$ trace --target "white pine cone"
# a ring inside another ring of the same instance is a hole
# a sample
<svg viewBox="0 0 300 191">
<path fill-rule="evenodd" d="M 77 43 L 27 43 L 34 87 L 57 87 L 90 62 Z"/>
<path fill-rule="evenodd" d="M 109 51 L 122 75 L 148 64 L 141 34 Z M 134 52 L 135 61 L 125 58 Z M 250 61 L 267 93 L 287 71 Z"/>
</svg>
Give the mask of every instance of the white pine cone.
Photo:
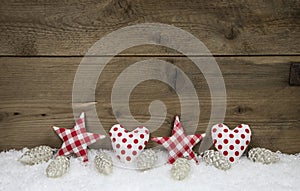
<svg viewBox="0 0 300 191">
<path fill-rule="evenodd" d="M 280 159 L 277 154 L 269 150 L 270 149 L 261 148 L 257 147 L 259 148 L 252 148 L 248 153 L 248 157 L 251 161 L 255 162 L 259 162 L 265 164 L 275 163 L 279 161 Z"/>
<path fill-rule="evenodd" d="M 190 161 L 188 159 L 184 158 L 178 158 L 173 164 L 173 165 L 171 169 L 171 176 L 176 180 L 182 180 L 186 178 L 189 174 L 191 170 Z"/>
<path fill-rule="evenodd" d="M 19 161 L 23 163 L 24 164 L 32 165 L 40 163 L 49 161 L 52 157 L 53 155 L 53 151 L 51 147 L 47 146 L 37 146 L 27 151 L 20 157 Z"/>
<path fill-rule="evenodd" d="M 46 173 L 47 177 L 54 178 L 60 177 L 67 173 L 70 167 L 70 163 L 69 159 L 65 156 L 58 156 L 52 161 L 51 162 L 48 166 L 46 170 Z"/>
<path fill-rule="evenodd" d="M 155 164 L 158 158 L 155 152 L 151 149 L 148 149 L 144 151 L 136 158 L 136 165 L 139 170 L 147 170 L 153 168 L 153 167 Z"/>
<path fill-rule="evenodd" d="M 224 156 L 220 154 L 220 152 L 212 150 L 209 150 L 205 151 L 202 158 L 204 162 L 208 165 L 212 165 L 219 169 L 223 170 L 227 170 L 231 168 L 231 164 L 230 163 Z"/>
<path fill-rule="evenodd" d="M 103 153 L 98 154 L 95 158 L 94 161 L 96 168 L 97 169 L 99 173 L 107 175 L 111 174 L 113 170 L 113 165 L 112 158 L 106 154 L 102 152 Z"/>
</svg>

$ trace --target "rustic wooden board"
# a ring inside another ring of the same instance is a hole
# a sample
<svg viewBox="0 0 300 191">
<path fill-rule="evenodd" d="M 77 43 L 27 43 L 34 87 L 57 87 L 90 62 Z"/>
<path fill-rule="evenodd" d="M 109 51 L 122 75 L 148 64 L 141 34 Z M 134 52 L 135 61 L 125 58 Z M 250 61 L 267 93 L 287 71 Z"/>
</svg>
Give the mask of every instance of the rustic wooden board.
<svg viewBox="0 0 300 191">
<path fill-rule="evenodd" d="M 82 2 L 78 0 L 68 1 L 55 0 L 51 1 L 19 0 L 21 1 L 3 0 L 0 7 L 0 55 L 16 55 L 21 56 L 50 55 L 54 56 L 61 55 L 84 55 L 95 42 L 107 34 L 122 27 L 145 22 L 164 23 L 179 27 L 193 34 L 203 42 L 214 55 L 239 55 L 300 54 L 300 32 L 300 0 L 284 1 L 280 0 L 268 1 L 227 1 L 219 0 L 215 1 L 207 0 L 202 1 L 190 0 L 163 1 L 157 0 L 105 0 L 101 1 L 91 0 Z M 152 55 L 157 54 L 170 55 L 179 54 L 163 47 L 157 53 L 157 48 L 138 47 L 121 53 L 125 55 Z M 154 39 L 160 40 L 159 33 Z"/>
<path fill-rule="evenodd" d="M 81 59 L 80 57 L 62 58 L 26 58 L 0 57 L 0 150 L 15 148 L 19 149 L 25 146 L 31 147 L 36 145 L 45 144 L 55 147 L 59 147 L 61 143 L 59 139 L 51 129 L 51 124 L 63 127 L 71 127 L 74 123 L 72 111 L 72 89 L 74 76 Z M 300 62 L 300 56 L 278 56 L 276 57 L 220 57 L 216 59 L 223 74 L 227 90 L 227 110 L 225 123 L 232 127 L 240 123 L 246 123 L 251 125 L 254 134 L 252 146 L 260 146 L 289 153 L 300 152 L 300 109 L 300 94 L 299 87 L 289 85 L 290 62 Z M 173 116 L 180 113 L 180 105 L 178 97 L 170 87 L 158 81 L 148 81 L 140 84 L 132 92 L 130 105 L 131 111 L 138 121 L 144 122 L 149 119 L 148 107 L 150 102 L 156 99 L 162 100 L 166 104 L 168 111 L 167 117 L 163 125 L 152 136 L 160 136 L 169 135 L 171 130 Z M 100 77 L 97 85 L 95 102 L 99 118 L 106 131 L 116 122 L 110 103 L 110 98 L 112 86 L 116 78 L 125 68 L 138 61 L 148 59 L 147 57 L 119 57 L 113 59 L 107 66 Z M 190 60 L 184 57 L 159 57 L 159 59 L 165 60 L 181 68 L 192 81 L 199 97 L 201 113 L 197 132 L 204 132 L 209 120 L 211 103 L 209 90 L 203 75 Z M 187 125 L 188 121 L 182 119 L 183 125 Z M 154 146 L 151 141 L 149 146 Z"/>
</svg>

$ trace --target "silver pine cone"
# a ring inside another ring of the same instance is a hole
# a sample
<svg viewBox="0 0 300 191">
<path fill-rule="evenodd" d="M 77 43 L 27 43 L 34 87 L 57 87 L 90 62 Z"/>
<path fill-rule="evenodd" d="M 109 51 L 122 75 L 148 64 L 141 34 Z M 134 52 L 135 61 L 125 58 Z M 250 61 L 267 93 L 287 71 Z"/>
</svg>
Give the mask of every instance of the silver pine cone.
<svg viewBox="0 0 300 191">
<path fill-rule="evenodd" d="M 52 157 L 53 155 L 53 151 L 51 147 L 47 146 L 37 146 L 25 152 L 19 159 L 19 161 L 23 163 L 23 164 L 32 165 L 40 163 L 49 161 Z"/>
<path fill-rule="evenodd" d="M 202 159 L 207 165 L 211 165 L 219 169 L 223 170 L 227 170 L 231 168 L 231 165 L 229 161 L 222 155 L 221 155 L 219 151 L 210 150 L 206 150 L 203 155 Z"/>
<path fill-rule="evenodd" d="M 106 154 L 102 152 L 103 153 L 98 154 L 95 158 L 94 161 L 96 168 L 97 169 L 99 173 L 107 175 L 111 174 L 113 170 L 113 165 L 112 158 Z"/>
<path fill-rule="evenodd" d="M 65 156 L 58 156 L 52 161 L 51 162 L 48 166 L 46 170 L 46 173 L 47 177 L 54 178 L 60 177 L 67 173 L 70 167 L 70 163 L 69 159 Z"/>
<path fill-rule="evenodd" d="M 153 168 L 153 167 L 155 164 L 158 158 L 155 152 L 151 149 L 148 149 L 146 150 L 139 155 L 136 159 L 136 165 L 139 170 L 147 170 Z"/>
<path fill-rule="evenodd" d="M 178 158 L 173 164 L 173 165 L 171 169 L 171 176 L 176 180 L 182 180 L 186 178 L 189 174 L 191 170 L 190 161 L 188 159 L 184 158 Z"/>
<path fill-rule="evenodd" d="M 252 148 L 248 153 L 248 157 L 251 161 L 255 162 L 259 162 L 265 164 L 275 163 L 279 161 L 280 159 L 277 154 L 269 150 L 270 149 L 261 148 L 257 147 L 259 148 Z"/>
</svg>

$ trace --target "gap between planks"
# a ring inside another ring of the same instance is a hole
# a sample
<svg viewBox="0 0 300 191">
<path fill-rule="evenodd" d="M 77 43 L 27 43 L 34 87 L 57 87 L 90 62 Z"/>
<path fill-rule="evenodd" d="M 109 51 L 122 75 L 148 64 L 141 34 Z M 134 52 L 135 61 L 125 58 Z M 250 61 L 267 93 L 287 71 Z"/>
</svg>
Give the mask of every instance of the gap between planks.
<svg viewBox="0 0 300 191">
<path fill-rule="evenodd" d="M 29 56 L 23 55 L 0 55 L 0 58 L 68 58 L 73 57 L 77 58 L 84 57 L 120 57 L 118 58 L 126 57 L 124 58 L 133 57 L 181 57 L 228 57 L 232 57 L 236 58 L 243 57 L 296 57 L 300 56 L 300 54 L 260 54 L 252 55 L 254 54 L 248 55 L 238 55 L 234 54 L 222 55 L 187 55 L 167 54 L 157 54 L 159 55 L 153 54 L 152 55 L 146 54 L 129 54 L 123 55 L 125 54 L 122 54 L 118 55 L 27 55 Z"/>
</svg>

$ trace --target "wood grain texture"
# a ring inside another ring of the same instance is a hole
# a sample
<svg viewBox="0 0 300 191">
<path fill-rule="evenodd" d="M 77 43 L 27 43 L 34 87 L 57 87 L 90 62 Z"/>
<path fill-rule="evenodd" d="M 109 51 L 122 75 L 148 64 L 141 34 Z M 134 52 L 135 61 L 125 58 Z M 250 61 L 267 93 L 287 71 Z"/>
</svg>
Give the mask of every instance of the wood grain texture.
<svg viewBox="0 0 300 191">
<path fill-rule="evenodd" d="M 106 0 L 100 1 L 94 0 L 82 1 L 78 0 L 68 1 L 55 0 L 51 1 L 45 0 L 38 1 L 34 0 L 3 0 L 0 7 L 0 55 L 34 56 L 39 55 L 64 56 L 69 55 L 73 56 L 84 55 L 95 42 L 107 34 L 125 26 L 146 22 L 170 24 L 181 28 L 189 32 L 201 40 L 214 55 L 252 55 L 295 54 L 300 55 L 300 0 L 249 1 L 207 0 L 202 1 L 192 0 L 163 1 L 155 0 L 150 1 L 144 0 Z M 156 48 L 143 46 L 131 49 L 122 53 L 124 55 L 177 55 L 179 54 L 166 48 L 161 47 L 158 52 Z M 158 33 L 156 37 L 159 41 L 160 37 Z"/>
<path fill-rule="evenodd" d="M 25 146 L 32 147 L 36 145 L 45 144 L 55 147 L 59 147 L 61 142 L 49 126 L 53 125 L 64 127 L 71 127 L 74 123 L 72 108 L 72 89 L 74 77 L 81 58 L 24 58 L 0 57 L 0 150 L 15 148 L 19 149 Z M 289 78 L 290 62 L 300 62 L 300 56 L 282 57 L 220 57 L 216 58 L 225 80 L 227 92 L 227 109 L 225 123 L 232 128 L 240 123 L 247 123 L 253 128 L 253 139 L 252 146 L 259 146 L 290 153 L 300 152 L 300 109 L 300 94 L 299 87 L 289 85 Z M 160 100 L 164 102 L 167 108 L 167 117 L 164 123 L 152 136 L 166 136 L 170 134 L 174 114 L 180 114 L 180 101 L 174 90 L 164 83 L 153 80 L 141 83 L 133 90 L 130 100 L 130 109 L 136 119 L 142 122 L 147 121 L 150 117 L 148 107 L 152 100 Z M 100 120 L 106 131 L 117 122 L 113 114 L 110 101 L 112 85 L 118 76 L 125 68 L 138 61 L 148 59 L 147 57 L 123 57 L 112 59 L 100 76 L 95 94 L 96 100 L 91 100 L 91 103 L 95 103 Z M 192 81 L 199 97 L 201 113 L 197 132 L 204 132 L 208 124 L 211 108 L 211 103 L 209 90 L 203 75 L 190 60 L 184 57 L 160 57 L 158 58 L 169 62 L 181 68 Z M 190 122 L 182 119 L 183 125 L 187 126 Z M 86 110 L 90 108 L 83 105 L 81 109 Z M 149 147 L 154 146 L 154 143 L 150 142 Z"/>
</svg>

